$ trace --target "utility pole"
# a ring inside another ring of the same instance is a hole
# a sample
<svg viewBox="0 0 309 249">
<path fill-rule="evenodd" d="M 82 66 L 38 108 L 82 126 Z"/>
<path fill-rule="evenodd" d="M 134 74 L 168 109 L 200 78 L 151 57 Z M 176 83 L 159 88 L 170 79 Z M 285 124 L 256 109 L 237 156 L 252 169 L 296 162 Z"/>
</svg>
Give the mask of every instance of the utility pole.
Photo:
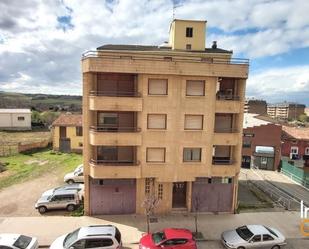
<svg viewBox="0 0 309 249">
<path fill-rule="evenodd" d="M 178 4 L 173 1 L 173 21 L 175 18 L 176 12 L 176 8 L 183 6 L 183 4 Z"/>
</svg>

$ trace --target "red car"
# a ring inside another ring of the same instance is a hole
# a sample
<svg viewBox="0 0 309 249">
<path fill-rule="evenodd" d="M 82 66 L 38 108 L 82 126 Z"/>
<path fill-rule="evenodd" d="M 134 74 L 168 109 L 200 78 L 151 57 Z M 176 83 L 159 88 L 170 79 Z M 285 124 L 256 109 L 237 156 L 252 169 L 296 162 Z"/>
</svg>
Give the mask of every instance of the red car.
<svg viewBox="0 0 309 249">
<path fill-rule="evenodd" d="M 156 249 L 160 248 L 175 249 L 195 249 L 197 248 L 196 243 L 190 230 L 185 229 L 167 228 L 162 231 L 151 234 L 147 234 L 141 238 L 139 245 L 139 249 Z"/>
</svg>

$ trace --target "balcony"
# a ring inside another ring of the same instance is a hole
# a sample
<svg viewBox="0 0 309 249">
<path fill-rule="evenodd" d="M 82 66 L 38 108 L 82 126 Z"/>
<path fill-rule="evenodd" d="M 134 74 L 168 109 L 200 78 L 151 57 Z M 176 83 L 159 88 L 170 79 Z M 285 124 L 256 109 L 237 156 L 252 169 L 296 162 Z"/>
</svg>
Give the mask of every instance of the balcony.
<svg viewBox="0 0 309 249">
<path fill-rule="evenodd" d="M 93 160 L 93 158 L 90 162 L 90 176 L 94 178 L 106 178 L 115 179 L 128 178 L 140 178 L 141 176 L 141 170 L 139 166 L 138 167 L 139 163 L 138 161 L 128 162 L 123 161 Z"/>
<path fill-rule="evenodd" d="M 213 165 L 231 165 L 235 163 L 235 160 L 232 159 L 228 157 L 213 157 L 212 162 Z"/>
<path fill-rule="evenodd" d="M 240 138 L 239 137 L 239 130 L 234 126 L 236 126 L 235 121 L 237 121 L 237 115 L 223 113 L 225 114 L 218 114 L 218 112 L 215 116 L 214 138 L 213 143 L 213 144 L 218 145 L 237 145 Z"/>
<path fill-rule="evenodd" d="M 212 177 L 228 177 L 235 176 L 239 170 L 236 164 L 231 164 L 233 165 L 224 165 L 216 166 L 218 165 L 213 165 L 211 169 L 211 173 Z"/>
<path fill-rule="evenodd" d="M 213 151 L 212 164 L 215 165 L 231 165 L 235 164 L 235 160 L 233 158 L 234 149 L 233 146 L 221 145 L 217 145 L 213 146 Z"/>
</svg>

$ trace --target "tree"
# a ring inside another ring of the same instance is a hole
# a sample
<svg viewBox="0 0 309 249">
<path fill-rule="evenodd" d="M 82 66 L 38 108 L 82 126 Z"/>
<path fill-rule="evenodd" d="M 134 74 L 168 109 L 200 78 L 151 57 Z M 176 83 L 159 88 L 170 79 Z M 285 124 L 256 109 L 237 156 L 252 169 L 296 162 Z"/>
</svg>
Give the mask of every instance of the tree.
<svg viewBox="0 0 309 249">
<path fill-rule="evenodd" d="M 144 201 L 143 200 L 142 206 L 145 210 L 146 215 L 147 229 L 147 233 L 151 232 L 150 231 L 150 216 L 153 215 L 155 210 L 159 203 L 159 199 L 158 198 L 152 190 L 150 193 L 146 194 Z"/>
<path fill-rule="evenodd" d="M 195 236 L 199 235 L 198 234 L 198 212 L 200 208 L 201 204 L 201 200 L 200 195 L 196 194 L 195 196 L 194 194 L 193 201 L 193 209 L 194 213 L 195 227 Z"/>
<path fill-rule="evenodd" d="M 308 122 L 309 121 L 309 117 L 305 114 L 301 114 L 298 118 L 299 121 L 303 123 Z"/>
</svg>

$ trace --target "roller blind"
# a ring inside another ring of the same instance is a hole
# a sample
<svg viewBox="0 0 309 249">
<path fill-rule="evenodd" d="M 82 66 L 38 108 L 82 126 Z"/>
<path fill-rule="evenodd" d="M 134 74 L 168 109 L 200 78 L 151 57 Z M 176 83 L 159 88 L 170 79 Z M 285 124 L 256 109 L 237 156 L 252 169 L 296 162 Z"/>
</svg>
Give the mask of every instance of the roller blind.
<svg viewBox="0 0 309 249">
<path fill-rule="evenodd" d="M 165 148 L 147 148 L 147 162 L 165 162 Z"/>
<path fill-rule="evenodd" d="M 186 95 L 189 96 L 204 96 L 205 81 L 197 80 L 188 80 L 186 83 Z"/>
<path fill-rule="evenodd" d="M 203 129 L 203 115 L 185 115 L 185 129 L 188 129 L 199 130 Z"/>
<path fill-rule="evenodd" d="M 149 95 L 166 95 L 167 93 L 167 79 L 149 79 L 148 86 L 148 91 Z"/>
<path fill-rule="evenodd" d="M 164 114 L 148 114 L 148 123 L 147 125 L 148 129 L 166 129 L 166 115 Z"/>
</svg>

